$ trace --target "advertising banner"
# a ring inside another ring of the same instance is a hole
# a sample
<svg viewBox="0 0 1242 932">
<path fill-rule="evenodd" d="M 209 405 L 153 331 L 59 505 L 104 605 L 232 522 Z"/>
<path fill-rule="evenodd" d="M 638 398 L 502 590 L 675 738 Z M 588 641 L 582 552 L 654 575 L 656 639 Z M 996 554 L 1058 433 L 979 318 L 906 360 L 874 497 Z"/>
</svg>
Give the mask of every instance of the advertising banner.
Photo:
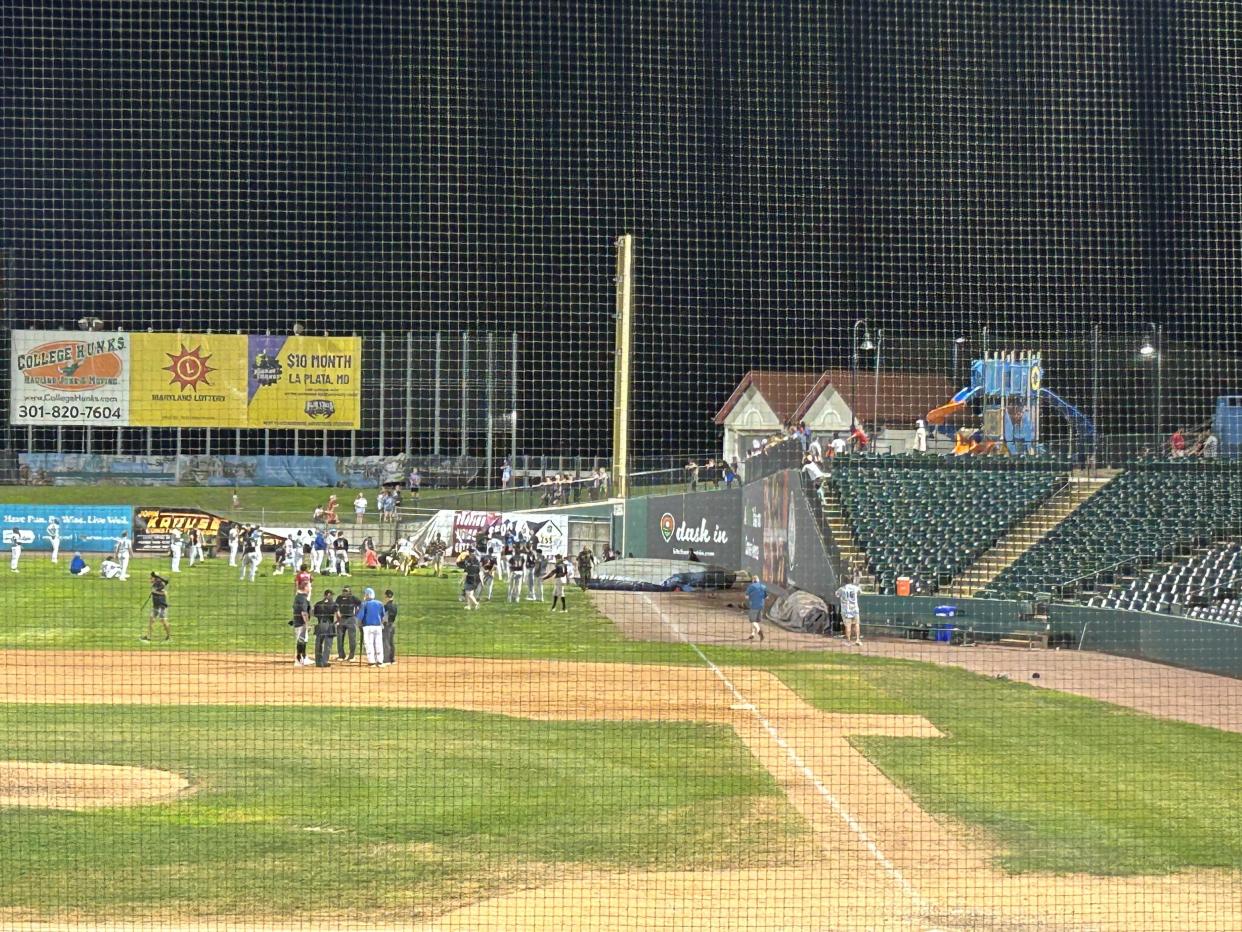
<svg viewBox="0 0 1242 932">
<path fill-rule="evenodd" d="M 691 551 L 704 562 L 715 563 L 734 570 L 741 565 L 742 489 L 732 489 L 653 497 L 647 499 L 648 518 L 645 536 L 648 556 L 656 558 L 686 560 Z"/>
<path fill-rule="evenodd" d="M 204 510 L 161 507 L 139 507 L 134 509 L 132 517 L 134 547 L 135 553 L 167 553 L 170 547 L 174 528 L 181 531 L 183 539 L 191 528 L 196 528 L 204 534 L 204 551 L 213 546 L 222 524 L 227 520 Z"/>
<path fill-rule="evenodd" d="M 769 586 L 784 591 L 788 585 L 790 479 L 797 481 L 796 475 L 788 469 L 752 483 L 747 483 L 743 488 L 743 543 L 742 568 L 759 577 Z"/>
<path fill-rule="evenodd" d="M 171 484 L 177 481 L 177 458 L 173 456 L 152 456 L 103 454 L 31 453 L 18 453 L 19 474 L 23 483 L 39 485 L 77 485 L 103 483 L 119 485 L 154 485 Z"/>
<path fill-rule="evenodd" d="M 75 331 L 26 330 L 12 332 L 10 422 L 14 424 L 240 428 L 359 429 L 361 417 L 362 342 L 360 338 L 146 332 L 87 333 Z"/>
<path fill-rule="evenodd" d="M 245 370 L 247 338 L 239 334 L 135 333 L 131 335 L 132 357 L 130 396 L 130 426 L 246 427 Z"/>
<path fill-rule="evenodd" d="M 50 551 L 50 541 L 47 535 L 49 520 L 54 516 L 60 525 L 61 553 L 71 553 L 76 550 L 88 552 L 111 552 L 121 534 L 131 530 L 132 508 L 120 506 L 98 506 L 30 505 L 0 505 L 0 520 L 2 524 L 4 545 L 9 545 L 15 531 L 23 547 L 38 551 Z"/>
<path fill-rule="evenodd" d="M 453 536 L 450 546 L 451 552 L 455 554 L 470 546 L 474 546 L 478 533 L 484 533 L 489 535 L 493 528 L 500 523 L 502 517 L 500 513 L 480 511 L 459 511 L 454 513 Z"/>
<path fill-rule="evenodd" d="M 361 341 L 357 338 L 252 335 L 248 338 L 247 423 L 255 428 L 299 428 L 358 429 L 360 425 Z"/>
<path fill-rule="evenodd" d="M 123 425 L 130 421 L 130 376 L 131 354 L 128 333 L 95 334 L 76 331 L 16 330 L 12 332 L 10 423 L 17 425 L 43 424 L 62 425 Z"/>
</svg>

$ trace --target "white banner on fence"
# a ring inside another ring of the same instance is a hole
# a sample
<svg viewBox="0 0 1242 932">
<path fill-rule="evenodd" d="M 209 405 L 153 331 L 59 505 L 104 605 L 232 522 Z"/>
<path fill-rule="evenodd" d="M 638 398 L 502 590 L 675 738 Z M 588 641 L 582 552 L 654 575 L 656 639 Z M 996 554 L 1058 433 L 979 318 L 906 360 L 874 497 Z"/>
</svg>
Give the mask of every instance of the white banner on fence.
<svg viewBox="0 0 1242 932">
<path fill-rule="evenodd" d="M 128 334 L 40 330 L 14 330 L 12 334 L 10 422 L 15 425 L 40 424 L 114 426 L 127 424 L 130 416 L 130 351 Z"/>
</svg>

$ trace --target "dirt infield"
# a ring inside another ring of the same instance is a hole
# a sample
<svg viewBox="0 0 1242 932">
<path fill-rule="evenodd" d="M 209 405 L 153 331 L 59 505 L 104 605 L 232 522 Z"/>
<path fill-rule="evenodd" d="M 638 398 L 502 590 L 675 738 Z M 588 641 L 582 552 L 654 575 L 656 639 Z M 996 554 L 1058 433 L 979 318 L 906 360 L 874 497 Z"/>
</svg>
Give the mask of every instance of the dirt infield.
<svg viewBox="0 0 1242 932">
<path fill-rule="evenodd" d="M 453 658 L 406 660 L 388 669 L 338 665 L 329 671 L 299 668 L 271 657 L 172 653 L 68 653 L 11 651 L 0 655 L 0 701 L 13 703 L 204 704 L 321 704 L 476 710 L 544 720 L 695 720 L 729 725 L 776 780 L 808 824 L 823 858 L 816 863 L 771 870 L 625 872 L 571 871 L 549 885 L 494 897 L 445 914 L 422 927 L 430 929 L 1083 929 L 1242 928 L 1242 885 L 1235 874 L 1198 874 L 1153 878 L 1011 877 L 992 868 L 995 851 L 975 834 L 932 818 L 852 746 L 850 736 L 875 733 L 934 740 L 939 733 L 922 717 L 830 714 L 817 711 L 765 670 Z M 71 926 L 9 922 L 6 928 L 47 929 Z M 198 930 L 215 927 L 206 923 L 181 928 Z"/>
<path fill-rule="evenodd" d="M 780 649 L 844 652 L 957 666 L 986 676 L 1005 676 L 1012 680 L 1105 701 L 1154 715 L 1242 733 L 1242 680 L 1087 651 L 1061 650 L 1027 650 L 989 646 L 961 647 L 926 641 L 869 640 L 859 649 L 840 639 L 790 632 L 771 625 L 765 626 L 766 640 L 761 644 L 744 640 L 751 629 L 738 605 L 743 597 L 739 592 L 634 594 L 611 592 L 592 592 L 593 601 L 629 638 L 673 642 L 685 637 L 697 644 L 759 649 Z M 676 620 L 676 630 L 660 620 L 660 609 Z"/>
<path fill-rule="evenodd" d="M 189 781 L 179 774 L 146 768 L 104 765 L 10 761 L 0 763 L 0 807 L 23 807 L 68 810 L 79 810 L 104 807 L 146 805 L 165 802 L 185 795 L 190 787 Z"/>
</svg>

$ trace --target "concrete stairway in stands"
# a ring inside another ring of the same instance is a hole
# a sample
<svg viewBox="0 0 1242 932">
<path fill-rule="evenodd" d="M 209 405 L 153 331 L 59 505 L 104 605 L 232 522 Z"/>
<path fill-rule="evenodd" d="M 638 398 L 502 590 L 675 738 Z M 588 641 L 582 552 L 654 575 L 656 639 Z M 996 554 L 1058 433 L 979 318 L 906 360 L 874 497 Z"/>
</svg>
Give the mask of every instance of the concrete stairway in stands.
<svg viewBox="0 0 1242 932">
<path fill-rule="evenodd" d="M 1067 485 L 1015 526 L 961 575 L 940 592 L 945 595 L 958 598 L 971 597 L 983 589 L 1005 570 L 1103 488 L 1118 474 L 1119 470 L 1100 470 L 1089 475 L 1072 475 Z"/>
<path fill-rule="evenodd" d="M 851 572 L 857 576 L 859 585 L 867 592 L 877 592 L 876 580 L 871 574 L 866 556 L 860 551 L 854 538 L 847 515 L 834 487 L 830 481 L 823 481 L 819 494 L 821 511 L 827 531 L 840 557 L 841 564 L 838 568 L 844 578 L 848 578 Z"/>
</svg>

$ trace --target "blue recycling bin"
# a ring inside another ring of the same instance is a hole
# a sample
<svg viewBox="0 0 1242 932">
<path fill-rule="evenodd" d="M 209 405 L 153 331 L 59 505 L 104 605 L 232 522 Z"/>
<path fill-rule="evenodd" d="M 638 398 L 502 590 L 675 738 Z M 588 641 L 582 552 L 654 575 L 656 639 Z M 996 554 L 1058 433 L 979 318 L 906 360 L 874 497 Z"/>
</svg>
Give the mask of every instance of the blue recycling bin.
<svg viewBox="0 0 1242 932">
<path fill-rule="evenodd" d="M 957 630 L 956 625 L 949 623 L 941 623 L 934 626 L 934 639 L 936 642 L 951 643 L 954 632 Z"/>
</svg>

